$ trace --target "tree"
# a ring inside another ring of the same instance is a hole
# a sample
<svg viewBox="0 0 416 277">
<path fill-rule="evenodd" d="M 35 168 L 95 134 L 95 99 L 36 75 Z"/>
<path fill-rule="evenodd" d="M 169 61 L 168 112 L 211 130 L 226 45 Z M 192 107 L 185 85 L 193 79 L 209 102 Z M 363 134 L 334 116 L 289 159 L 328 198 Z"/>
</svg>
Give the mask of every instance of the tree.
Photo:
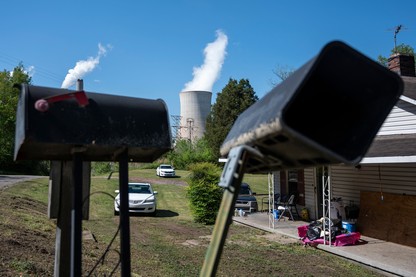
<svg viewBox="0 0 416 277">
<path fill-rule="evenodd" d="M 0 146 L 0 171 L 24 171 L 27 173 L 37 173 L 40 162 L 26 161 L 17 163 L 13 162 L 14 150 L 16 115 L 16 111 L 19 93 L 19 89 L 15 85 L 24 83 L 29 85 L 31 82 L 31 77 L 26 72 L 22 63 L 18 63 L 20 64 L 14 68 L 12 72 L 5 70 L 0 73 Z"/>
<path fill-rule="evenodd" d="M 276 82 L 274 81 L 271 82 L 273 86 L 274 86 L 288 78 L 289 76 L 293 74 L 295 70 L 291 67 L 287 66 L 282 66 L 278 65 L 274 71 L 273 69 L 273 73 L 281 80 Z"/>
<path fill-rule="evenodd" d="M 213 105 L 210 113 L 208 116 L 206 123 L 205 137 L 211 149 L 214 156 L 220 156 L 219 151 L 220 147 L 238 116 L 251 105 L 255 103 L 258 99 L 252 87 L 247 79 L 242 79 L 238 81 L 231 78 L 228 83 L 221 92 L 217 94 L 216 102 Z"/>
<path fill-rule="evenodd" d="M 205 162 L 209 162 L 214 161 L 214 158 L 209 147 L 207 142 L 205 138 L 201 138 L 196 141 L 192 142 L 188 140 L 181 140 L 177 141 L 175 148 L 170 152 L 167 155 L 168 160 L 176 167 L 174 168 L 183 169 L 187 169 L 191 164 Z"/>
<path fill-rule="evenodd" d="M 392 55 L 397 53 L 400 54 L 411 55 L 415 56 L 415 54 L 414 50 L 411 46 L 403 44 L 401 44 L 396 46 L 396 48 L 391 49 L 391 53 Z M 381 55 L 379 55 L 377 59 L 379 63 L 386 67 L 388 66 L 388 57 L 385 57 Z M 416 59 L 415 60 L 416 62 Z"/>
</svg>

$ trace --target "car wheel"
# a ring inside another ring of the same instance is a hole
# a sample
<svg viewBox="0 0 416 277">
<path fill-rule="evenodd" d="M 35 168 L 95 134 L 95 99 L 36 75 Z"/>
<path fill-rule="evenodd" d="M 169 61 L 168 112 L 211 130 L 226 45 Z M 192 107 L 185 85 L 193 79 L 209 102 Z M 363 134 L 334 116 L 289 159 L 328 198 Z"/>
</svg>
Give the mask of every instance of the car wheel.
<svg viewBox="0 0 416 277">
<path fill-rule="evenodd" d="M 119 215 L 119 212 L 115 210 L 114 209 L 114 214 L 115 216 Z"/>
</svg>

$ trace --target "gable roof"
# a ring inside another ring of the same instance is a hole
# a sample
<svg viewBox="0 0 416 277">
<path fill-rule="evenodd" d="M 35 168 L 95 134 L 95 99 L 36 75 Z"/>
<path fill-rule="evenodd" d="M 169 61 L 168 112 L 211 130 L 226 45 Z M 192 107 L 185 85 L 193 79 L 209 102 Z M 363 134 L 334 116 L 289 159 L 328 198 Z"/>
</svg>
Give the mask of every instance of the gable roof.
<svg viewBox="0 0 416 277">
<path fill-rule="evenodd" d="M 404 82 L 404 90 L 403 94 L 389 115 L 378 133 L 365 157 L 360 163 L 409 163 L 416 162 L 416 77 L 411 77 L 401 76 Z"/>
</svg>

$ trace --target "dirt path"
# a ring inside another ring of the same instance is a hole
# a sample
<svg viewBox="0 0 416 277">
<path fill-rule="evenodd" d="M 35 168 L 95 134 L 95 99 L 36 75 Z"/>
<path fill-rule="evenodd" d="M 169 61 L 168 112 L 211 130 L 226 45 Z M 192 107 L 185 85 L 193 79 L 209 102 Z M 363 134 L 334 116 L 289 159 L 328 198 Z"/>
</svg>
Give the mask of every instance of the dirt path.
<svg viewBox="0 0 416 277">
<path fill-rule="evenodd" d="M 21 175 L 0 175 L 0 190 L 5 188 L 10 187 L 10 186 L 20 182 L 26 181 L 37 178 L 41 178 L 44 176 L 39 176 Z"/>
<path fill-rule="evenodd" d="M 184 181 L 180 180 L 177 178 L 145 178 L 137 177 L 134 177 L 130 178 L 131 183 L 132 182 L 147 182 L 153 184 L 162 184 L 171 185 L 184 186 L 188 186 L 188 184 Z"/>
</svg>

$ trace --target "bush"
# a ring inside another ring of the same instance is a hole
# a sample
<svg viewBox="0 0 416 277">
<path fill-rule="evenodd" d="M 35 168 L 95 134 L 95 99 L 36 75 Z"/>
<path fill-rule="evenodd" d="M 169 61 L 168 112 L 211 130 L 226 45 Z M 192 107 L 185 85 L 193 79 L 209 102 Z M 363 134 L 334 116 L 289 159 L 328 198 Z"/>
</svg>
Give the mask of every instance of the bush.
<svg viewBox="0 0 416 277">
<path fill-rule="evenodd" d="M 175 147 L 172 151 L 167 154 L 167 158 L 174 167 L 178 169 L 189 170 L 188 165 L 196 163 L 211 162 L 215 161 L 215 157 L 213 156 L 211 151 L 205 139 L 201 138 L 193 143 L 187 140 L 181 140 L 177 141 Z"/>
<path fill-rule="evenodd" d="M 107 174 L 111 172 L 118 171 L 118 163 L 114 162 L 91 162 L 91 171 L 93 176 Z"/>
<path fill-rule="evenodd" d="M 147 169 L 155 169 L 161 164 L 165 162 L 161 162 L 158 160 L 151 163 L 139 164 L 132 163 L 134 164 L 131 164 L 130 162 L 129 168 Z"/>
<path fill-rule="evenodd" d="M 187 192 L 187 196 L 190 201 L 190 209 L 195 222 L 207 224 L 214 224 L 218 213 L 222 197 L 223 189 L 218 186 L 221 173 L 220 168 L 213 164 L 209 163 L 198 163 L 191 166 L 190 167 L 191 174 L 188 181 L 189 185 Z"/>
</svg>

